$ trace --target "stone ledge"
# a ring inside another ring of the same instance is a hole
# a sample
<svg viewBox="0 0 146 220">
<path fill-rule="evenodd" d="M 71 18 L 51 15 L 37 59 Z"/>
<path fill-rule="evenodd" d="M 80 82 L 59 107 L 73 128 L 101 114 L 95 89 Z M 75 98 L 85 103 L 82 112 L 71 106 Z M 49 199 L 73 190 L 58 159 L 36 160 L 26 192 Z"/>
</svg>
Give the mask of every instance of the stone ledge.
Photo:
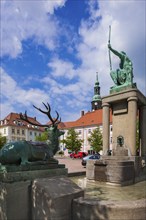
<svg viewBox="0 0 146 220">
<path fill-rule="evenodd" d="M 127 220 L 131 219 L 132 220 L 144 220 L 146 217 L 145 208 L 146 210 L 146 199 L 137 200 L 133 201 L 125 201 L 127 200 L 121 201 L 115 201 L 111 199 L 110 201 L 104 200 L 100 201 L 99 199 L 85 199 L 83 197 L 75 199 L 74 198 L 73 205 L 73 220 L 88 220 L 92 218 L 93 219 L 106 220 L 120 220 L 122 219 Z"/>
<path fill-rule="evenodd" d="M 0 181 L 6 183 L 18 182 L 20 181 L 33 180 L 37 178 L 46 178 L 54 176 L 64 175 L 67 176 L 68 171 L 65 167 L 64 165 L 59 165 L 56 167 L 52 167 L 52 168 L 48 166 L 44 169 L 36 170 L 29 170 L 25 171 L 23 170 L 15 172 L 8 172 L 6 171 L 2 173 L 1 171 L 0 175 Z"/>
</svg>

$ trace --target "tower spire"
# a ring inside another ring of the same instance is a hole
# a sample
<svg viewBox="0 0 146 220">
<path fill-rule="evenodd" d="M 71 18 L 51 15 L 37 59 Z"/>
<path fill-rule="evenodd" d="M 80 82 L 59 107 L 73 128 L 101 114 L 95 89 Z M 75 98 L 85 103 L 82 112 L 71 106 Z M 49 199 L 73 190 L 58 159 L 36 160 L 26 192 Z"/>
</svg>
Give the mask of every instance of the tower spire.
<svg viewBox="0 0 146 220">
<path fill-rule="evenodd" d="M 98 78 L 98 72 L 96 72 L 96 79 L 94 87 L 94 95 L 92 99 L 91 105 L 92 111 L 96 110 L 101 108 L 101 103 L 100 88 Z"/>
<path fill-rule="evenodd" d="M 96 81 L 98 81 L 98 72 L 96 72 Z"/>
</svg>

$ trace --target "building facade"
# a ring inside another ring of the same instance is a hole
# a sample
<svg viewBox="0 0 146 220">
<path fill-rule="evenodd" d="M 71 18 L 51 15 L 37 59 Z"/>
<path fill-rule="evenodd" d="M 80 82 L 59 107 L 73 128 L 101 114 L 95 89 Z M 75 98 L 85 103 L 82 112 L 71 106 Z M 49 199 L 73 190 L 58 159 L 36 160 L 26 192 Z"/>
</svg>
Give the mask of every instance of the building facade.
<svg viewBox="0 0 146 220">
<path fill-rule="evenodd" d="M 82 111 L 80 116 L 78 120 L 67 122 L 63 122 L 59 123 L 58 128 L 64 131 L 65 133 L 60 138 L 61 140 L 66 139 L 67 134 L 69 129 L 73 128 L 79 135 L 79 139 L 83 140 L 81 151 L 87 152 L 91 150 L 93 148 L 92 147 L 88 141 L 89 136 L 91 135 L 92 131 L 98 127 L 99 127 L 102 133 L 102 102 L 100 94 L 100 87 L 98 79 L 98 74 L 96 74 L 96 79 L 94 87 L 94 92 L 91 103 L 91 111 L 86 112 Z M 25 121 L 21 120 L 19 114 L 15 113 L 10 113 L 10 114 L 0 121 L 0 133 L 7 138 L 7 142 L 23 140 L 30 141 L 35 141 L 36 136 L 40 136 L 42 132 L 44 132 L 43 128 L 39 127 L 40 123 L 35 119 L 37 118 L 28 117 L 29 121 L 33 122 L 34 123 L 39 125 L 37 126 L 32 125 Z M 110 141 L 109 139 L 110 146 L 110 150 L 112 147 L 112 115 L 110 112 Z M 67 150 L 65 145 L 61 143 L 60 146 L 60 150 L 64 151 L 64 154 L 67 155 L 69 154 L 68 150 Z M 50 123 L 49 121 L 48 124 Z"/>
<path fill-rule="evenodd" d="M 60 137 L 61 140 L 66 139 L 67 134 L 69 129 L 73 128 L 78 134 L 78 137 L 83 141 L 81 149 L 81 151 L 86 152 L 91 151 L 92 149 L 92 147 L 88 141 L 88 139 L 90 136 L 93 130 L 97 128 L 98 126 L 100 129 L 102 134 L 102 109 L 97 109 L 99 110 L 93 110 L 95 111 L 85 113 L 81 112 L 81 116 L 78 120 L 70 122 L 61 122 L 59 125 L 59 129 L 64 130 L 65 134 Z M 110 150 L 112 147 L 112 118 L 110 113 L 110 141 L 109 139 L 110 145 Z M 68 155 L 69 153 L 64 144 L 61 144 L 60 147 L 61 150 L 63 150 L 65 155 Z"/>
<path fill-rule="evenodd" d="M 102 102 L 100 94 L 100 87 L 98 79 L 98 75 L 96 72 L 96 79 L 94 87 L 94 94 L 91 103 L 91 111 L 89 111 L 86 113 L 83 111 L 81 111 L 81 115 L 80 118 L 75 121 L 67 122 L 63 122 L 59 124 L 59 128 L 63 130 L 64 130 L 65 134 L 59 138 L 62 139 L 60 140 L 66 139 L 67 134 L 69 129 L 73 128 L 79 135 L 78 137 L 82 140 L 83 140 L 83 145 L 82 143 L 81 151 L 87 152 L 92 150 L 92 147 L 88 141 L 89 136 L 91 135 L 92 131 L 98 127 L 100 128 L 102 134 Z M 112 115 L 110 111 L 110 138 L 109 142 L 110 144 L 109 148 L 112 149 Z M 69 152 L 68 151 L 65 146 L 66 145 L 61 144 L 60 147 L 61 150 L 63 150 L 65 155 L 68 155 Z"/>
<path fill-rule="evenodd" d="M 9 115 L 4 118 L 4 119 L 0 121 L 0 131 L 1 135 L 6 137 L 7 141 L 7 142 L 23 140 L 30 141 L 35 141 L 36 136 L 40 136 L 43 131 L 44 131 L 43 129 L 39 127 L 40 123 L 35 119 L 37 118 L 28 117 L 28 119 L 32 122 L 34 122 L 38 124 L 38 126 L 36 126 L 32 125 L 27 122 L 24 121 L 20 119 L 20 117 L 18 113 L 10 113 Z"/>
</svg>

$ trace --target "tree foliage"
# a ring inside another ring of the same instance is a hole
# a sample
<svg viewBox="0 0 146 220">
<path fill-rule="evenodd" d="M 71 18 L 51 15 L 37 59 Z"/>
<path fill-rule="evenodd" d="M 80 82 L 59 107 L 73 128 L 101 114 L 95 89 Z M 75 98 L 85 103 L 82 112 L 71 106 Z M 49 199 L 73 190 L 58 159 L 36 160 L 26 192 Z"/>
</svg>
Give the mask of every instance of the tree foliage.
<svg viewBox="0 0 146 220">
<path fill-rule="evenodd" d="M 101 150 L 102 150 L 102 134 L 99 127 L 98 127 L 92 131 L 90 137 L 88 138 L 89 144 L 90 142 L 91 147 L 93 147 L 93 151 L 98 152 Z"/>
<path fill-rule="evenodd" d="M 5 136 L 2 136 L 1 132 L 0 135 L 0 149 L 3 147 L 7 140 Z"/>
<path fill-rule="evenodd" d="M 69 129 L 68 133 L 67 134 L 66 139 L 60 141 L 65 144 L 66 148 L 71 151 L 77 153 L 79 151 L 80 151 L 83 140 L 79 139 L 78 134 L 74 129 Z"/>
<path fill-rule="evenodd" d="M 42 136 L 36 136 L 35 140 L 37 141 L 44 142 L 48 140 L 48 133 L 49 132 L 45 131 L 40 135 Z"/>
</svg>

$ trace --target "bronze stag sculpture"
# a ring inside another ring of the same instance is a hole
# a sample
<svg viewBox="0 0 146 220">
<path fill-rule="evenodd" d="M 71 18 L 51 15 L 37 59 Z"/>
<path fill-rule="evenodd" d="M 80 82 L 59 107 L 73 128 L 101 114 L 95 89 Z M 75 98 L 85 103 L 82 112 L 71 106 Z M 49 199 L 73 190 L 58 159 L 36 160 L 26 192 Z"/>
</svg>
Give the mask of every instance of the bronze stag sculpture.
<svg viewBox="0 0 146 220">
<path fill-rule="evenodd" d="M 39 108 L 35 107 L 37 106 L 32 106 L 44 114 L 46 114 L 50 120 L 51 124 L 40 125 L 33 123 L 29 120 L 27 116 L 27 112 L 25 110 L 25 114 L 20 113 L 20 119 L 25 121 L 29 123 L 29 124 L 36 125 L 38 126 L 47 128 L 48 134 L 48 141 L 46 142 L 42 142 L 22 141 L 18 141 L 12 142 L 5 144 L 1 150 L 0 151 L 0 163 L 3 164 L 22 164 L 20 165 L 33 164 L 44 163 L 50 160 L 58 150 L 59 144 L 59 137 L 65 133 L 63 131 L 58 130 L 58 125 L 61 121 L 61 117 L 59 121 L 59 115 L 57 111 L 56 112 L 57 116 L 54 120 L 51 116 L 51 108 L 49 104 L 47 102 L 47 105 L 43 103 L 47 111 L 44 111 Z"/>
</svg>

